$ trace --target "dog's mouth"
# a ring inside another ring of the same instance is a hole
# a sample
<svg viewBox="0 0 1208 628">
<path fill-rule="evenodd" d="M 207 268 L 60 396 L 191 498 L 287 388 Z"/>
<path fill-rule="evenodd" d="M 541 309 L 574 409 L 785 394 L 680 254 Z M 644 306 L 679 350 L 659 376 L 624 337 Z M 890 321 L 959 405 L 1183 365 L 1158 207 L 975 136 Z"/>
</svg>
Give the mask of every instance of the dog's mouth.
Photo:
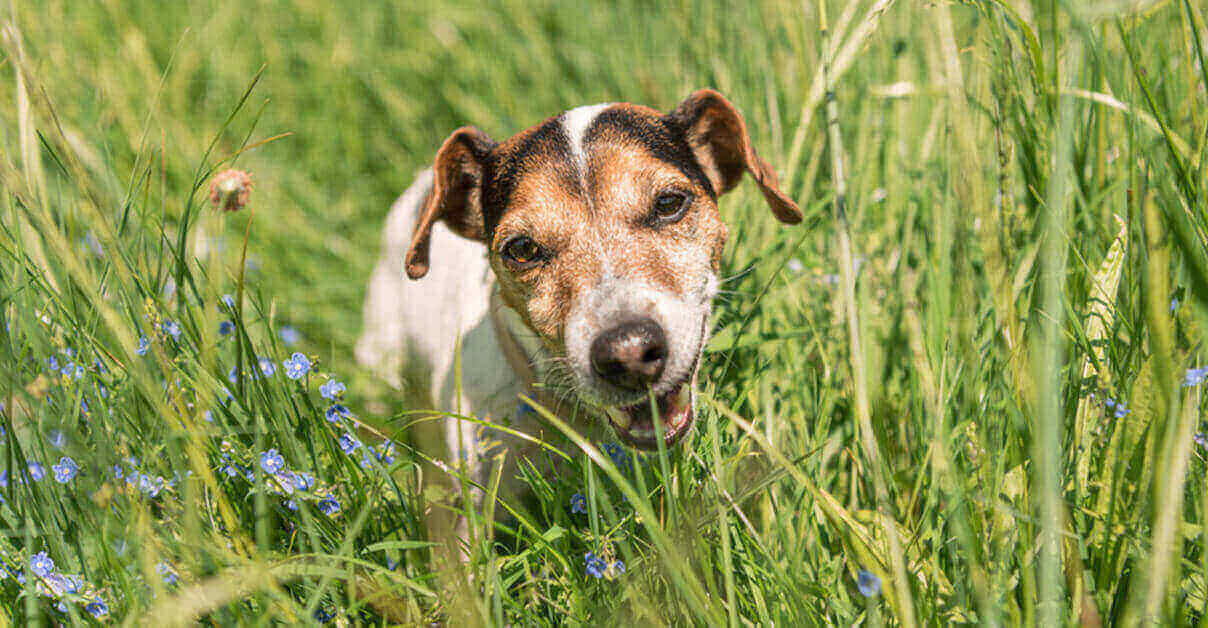
<svg viewBox="0 0 1208 628">
<path fill-rule="evenodd" d="M 653 405 L 649 397 L 629 406 L 611 406 L 604 409 L 610 423 L 620 438 L 629 445 L 638 449 L 653 450 L 658 449 L 658 436 L 660 427 L 664 445 L 670 447 L 678 443 L 689 430 L 694 420 L 694 394 L 691 377 L 667 392 L 655 397 Z M 659 423 L 656 429 L 655 406 Z"/>
</svg>

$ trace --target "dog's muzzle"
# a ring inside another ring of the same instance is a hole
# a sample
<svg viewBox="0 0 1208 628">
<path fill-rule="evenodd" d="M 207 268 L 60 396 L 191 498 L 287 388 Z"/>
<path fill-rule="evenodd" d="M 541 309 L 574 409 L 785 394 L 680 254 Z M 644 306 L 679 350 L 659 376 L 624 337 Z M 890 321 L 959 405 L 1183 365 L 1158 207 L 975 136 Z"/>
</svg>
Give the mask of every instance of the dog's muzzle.
<svg viewBox="0 0 1208 628">
<path fill-rule="evenodd" d="M 602 332 L 591 342 L 590 357 L 593 373 L 620 392 L 632 395 L 642 395 L 641 400 L 631 405 L 604 407 L 607 417 L 622 440 L 637 448 L 657 449 L 659 434 L 655 421 L 657 415 L 665 446 L 673 446 L 686 434 L 693 420 L 692 393 L 694 373 L 651 398 L 649 394 L 662 377 L 670 349 L 663 328 L 651 318 L 641 318 L 624 322 Z"/>
</svg>

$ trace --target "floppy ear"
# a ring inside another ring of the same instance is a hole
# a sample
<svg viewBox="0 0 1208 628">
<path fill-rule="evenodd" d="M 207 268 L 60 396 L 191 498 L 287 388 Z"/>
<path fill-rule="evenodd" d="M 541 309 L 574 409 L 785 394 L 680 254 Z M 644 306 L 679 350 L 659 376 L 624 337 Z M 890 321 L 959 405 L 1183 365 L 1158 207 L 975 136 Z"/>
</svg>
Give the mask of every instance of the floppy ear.
<svg viewBox="0 0 1208 628">
<path fill-rule="evenodd" d="M 737 185 L 745 171 L 751 174 L 776 218 L 785 223 L 794 224 L 802 221 L 802 214 L 798 206 L 780 190 L 777 175 L 767 163 L 757 155 L 750 141 L 744 121 L 733 105 L 716 90 L 702 89 L 693 93 L 668 116 L 683 129 L 690 148 L 718 195 L 728 191 Z"/>
<path fill-rule="evenodd" d="M 496 144 L 486 134 L 474 127 L 463 127 L 450 134 L 437 153 L 433 167 L 434 177 L 432 190 L 419 216 L 405 260 L 406 274 L 412 279 L 419 279 L 428 272 L 431 231 L 437 220 L 443 221 L 455 233 L 469 239 L 482 240 L 485 236 L 482 203 L 482 192 L 485 160 Z"/>
</svg>

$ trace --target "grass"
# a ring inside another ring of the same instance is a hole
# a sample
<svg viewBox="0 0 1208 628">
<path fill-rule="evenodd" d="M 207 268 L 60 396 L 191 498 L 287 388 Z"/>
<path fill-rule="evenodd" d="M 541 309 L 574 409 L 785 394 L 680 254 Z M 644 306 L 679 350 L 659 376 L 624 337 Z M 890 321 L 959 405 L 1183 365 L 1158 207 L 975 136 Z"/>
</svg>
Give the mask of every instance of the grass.
<svg viewBox="0 0 1208 628">
<path fill-rule="evenodd" d="M 866 0 L 848 3 L 466 3 L 188 3 L 44 1 L 11 3 L 3 12 L 0 127 L 0 403 L 2 475 L 0 605 L 9 623 L 292 623 L 332 618 L 355 623 L 543 624 L 1204 624 L 1208 598 L 1208 499 L 1201 376 L 1208 311 L 1208 114 L 1208 24 L 1203 6 L 1190 0 L 1090 3 L 975 1 L 923 5 Z M 417 414 L 351 358 L 384 213 L 453 128 L 472 123 L 501 139 L 565 108 L 602 101 L 635 101 L 668 110 L 699 86 L 717 87 L 742 109 L 758 146 L 807 213 L 804 227 L 779 227 L 748 183 L 720 203 L 731 228 L 714 330 L 701 376 L 700 424 L 679 450 L 643 457 L 574 436 L 566 475 L 553 482 L 532 476 L 533 500 L 491 504 L 514 515 L 498 526 L 476 513 L 468 564 L 447 570 L 436 565 L 421 515 L 434 497 L 415 491 L 422 460 L 408 445 Z M 254 173 L 250 207 L 232 215 L 212 211 L 206 196 L 212 175 L 232 165 Z M 348 384 L 332 422 L 320 387 L 332 378 Z M 310 372 L 291 380 L 282 361 L 304 353 Z M 607 559 L 605 577 L 587 575 L 586 552 Z M 586 496 L 586 513 L 571 512 L 573 494 Z M 277 372 L 255 377 L 265 357 Z"/>
</svg>

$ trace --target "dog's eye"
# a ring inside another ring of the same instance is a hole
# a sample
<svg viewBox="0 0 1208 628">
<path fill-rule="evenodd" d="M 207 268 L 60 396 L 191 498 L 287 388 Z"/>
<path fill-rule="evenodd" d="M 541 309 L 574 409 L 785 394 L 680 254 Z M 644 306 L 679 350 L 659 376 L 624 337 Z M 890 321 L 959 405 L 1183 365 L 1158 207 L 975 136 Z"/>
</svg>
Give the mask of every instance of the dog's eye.
<svg viewBox="0 0 1208 628">
<path fill-rule="evenodd" d="M 655 200 L 650 217 L 650 222 L 654 225 L 670 224 L 681 219 L 691 203 L 692 198 L 690 194 L 680 191 L 668 191 L 660 194 Z"/>
<path fill-rule="evenodd" d="M 523 268 L 528 268 L 540 261 L 543 255 L 543 250 L 534 240 L 526 236 L 518 236 L 507 242 L 502 249 L 502 254 L 507 261 L 516 266 Z"/>
</svg>

